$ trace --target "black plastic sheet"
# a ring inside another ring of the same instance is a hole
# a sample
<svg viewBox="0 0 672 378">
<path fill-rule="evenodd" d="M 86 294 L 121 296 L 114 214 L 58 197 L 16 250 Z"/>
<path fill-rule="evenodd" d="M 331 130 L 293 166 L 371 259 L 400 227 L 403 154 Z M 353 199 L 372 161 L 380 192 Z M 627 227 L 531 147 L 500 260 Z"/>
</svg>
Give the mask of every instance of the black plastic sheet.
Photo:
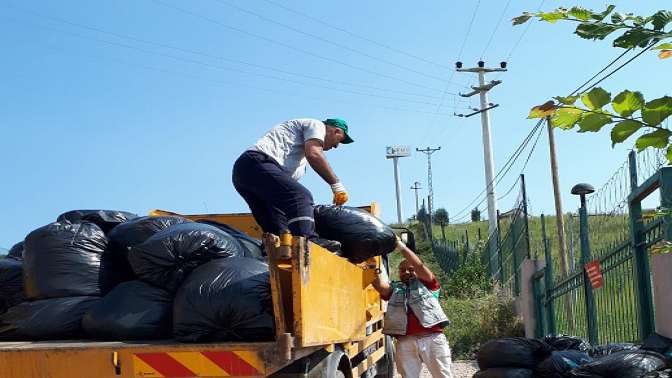
<svg viewBox="0 0 672 378">
<path fill-rule="evenodd" d="M 666 370 L 661 370 L 649 373 L 648 373 L 641 378 L 672 378 L 672 369 L 664 369 Z"/>
<path fill-rule="evenodd" d="M 97 225 L 106 233 L 116 226 L 129 220 L 138 217 L 137 215 L 126 211 L 108 210 L 73 210 L 62 214 L 57 219 L 58 222 L 68 222 L 72 223 L 85 222 L 90 222 Z"/>
<path fill-rule="evenodd" d="M 657 333 L 653 333 L 647 337 L 641 345 L 641 349 L 654 351 L 666 355 L 672 352 L 672 339 L 668 338 Z M 672 357 L 671 353 L 668 357 Z"/>
<path fill-rule="evenodd" d="M 376 217 L 361 209 L 343 206 L 317 205 L 314 210 L 316 231 L 320 237 L 338 241 L 342 244 L 342 255 L 355 263 L 361 262 L 373 256 L 384 255 L 393 251 L 396 247 L 396 237 L 392 229 Z"/>
<path fill-rule="evenodd" d="M 549 356 L 552 351 L 551 347 L 539 340 L 516 337 L 514 338 L 504 338 L 492 340 L 482 345 L 479 349 L 476 355 L 479 367 L 482 369 L 487 369 L 499 367 L 504 368 L 517 367 L 529 369 L 534 369 L 541 361 Z"/>
<path fill-rule="evenodd" d="M 25 299 L 23 288 L 23 263 L 19 260 L 8 258 L 0 259 L 0 315 L 6 311 L 11 307 L 21 302 Z"/>
<path fill-rule="evenodd" d="M 266 264 L 255 259 L 240 257 L 214 260 L 196 269 L 184 283 L 175 297 L 173 331 L 176 339 L 186 342 L 213 341 L 256 341 L 273 340 L 275 336 L 275 328 L 268 268 Z"/>
<path fill-rule="evenodd" d="M 101 274 L 101 256 L 107 247 L 107 239 L 102 231 L 97 225 L 88 222 L 76 223 L 65 223 L 55 222 L 35 230 L 26 237 L 24 255 L 24 280 L 26 295 L 29 299 L 41 299 L 74 296 L 94 296 L 99 295 L 105 291 L 105 275 Z"/>
<path fill-rule="evenodd" d="M 134 280 L 120 284 L 98 302 L 93 305 L 83 318 L 82 325 L 87 335 L 97 339 L 120 340 L 156 339 L 171 337 L 172 317 L 172 306 L 173 298 L 171 294 L 165 290 L 153 286 L 139 280 Z"/>
<path fill-rule="evenodd" d="M 569 377 L 572 370 L 593 360 L 587 353 L 576 350 L 563 350 L 552 352 L 551 356 L 540 362 L 535 371 L 536 377 L 543 378 L 562 378 Z"/>
<path fill-rule="evenodd" d="M 249 257 L 263 260 L 265 255 L 262 243 L 260 240 L 253 238 L 242 232 L 226 224 L 213 221 L 203 220 L 199 220 L 198 222 L 214 226 L 234 236 L 240 243 L 244 250 L 244 257 Z"/>
<path fill-rule="evenodd" d="M 627 351 L 638 350 L 640 346 L 630 343 L 612 343 L 608 344 L 593 346 L 587 353 L 592 357 L 596 359 L 609 355 L 616 352 Z"/>
<path fill-rule="evenodd" d="M 557 351 L 568 350 L 575 350 L 583 352 L 587 352 L 592 346 L 586 341 L 576 336 L 560 335 L 554 336 L 550 335 L 543 338 L 543 341 L 547 344 L 553 349 Z"/>
<path fill-rule="evenodd" d="M 575 369 L 571 373 L 571 377 L 592 378 L 606 377 L 613 378 L 625 378 L 640 377 L 647 373 L 662 369 L 666 367 L 666 360 L 664 356 L 656 352 L 640 350 L 628 351 L 616 352 Z"/>
<path fill-rule="evenodd" d="M 15 244 L 8 252 L 7 256 L 8 258 L 12 258 L 18 260 L 23 260 L 24 241 Z"/>
<path fill-rule="evenodd" d="M 133 270 L 139 278 L 154 285 L 173 292 L 177 290 L 184 279 L 197 267 L 213 259 L 238 256 L 243 255 L 243 248 L 235 238 L 213 226 L 194 222 L 175 225 L 159 232 L 139 245 L 131 247 L 128 258 Z"/>
<path fill-rule="evenodd" d="M 517 368 L 491 368 L 484 370 L 480 371 L 474 374 L 473 378 L 530 378 L 534 377 L 534 373 L 531 369 Z"/>
<path fill-rule="evenodd" d="M 159 216 L 153 217 L 147 216 L 143 216 L 128 221 L 117 226 L 109 232 L 108 236 L 111 248 L 126 250 L 131 247 L 142 243 L 158 232 L 178 224 L 192 222 L 185 218 L 177 216 Z"/>
<path fill-rule="evenodd" d="M 0 316 L 0 340 L 6 341 L 71 339 L 82 337 L 81 321 L 84 314 L 99 299 L 99 297 L 78 297 L 54 298 L 22 303 L 9 309 L 6 313 Z"/>
</svg>

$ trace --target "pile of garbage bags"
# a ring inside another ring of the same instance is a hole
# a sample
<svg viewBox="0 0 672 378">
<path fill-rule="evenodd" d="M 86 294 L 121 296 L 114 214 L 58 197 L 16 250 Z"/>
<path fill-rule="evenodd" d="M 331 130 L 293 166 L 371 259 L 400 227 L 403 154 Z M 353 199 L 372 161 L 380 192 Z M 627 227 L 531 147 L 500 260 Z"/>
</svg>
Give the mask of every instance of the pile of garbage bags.
<svg viewBox="0 0 672 378">
<path fill-rule="evenodd" d="M 57 221 L 34 230 L 24 240 L 13 247 L 6 258 L 0 260 L 0 341 L 72 339 L 86 338 L 100 340 L 139 340 L 176 338 L 182 341 L 233 341 L 272 340 L 275 334 L 268 266 L 265 262 L 261 242 L 227 225 L 211 222 L 194 222 L 178 216 L 141 217 L 125 211 L 99 210 L 74 210 L 58 216 Z"/>
<path fill-rule="evenodd" d="M 525 378 L 529 377 L 550 378 L 599 378 L 604 377 L 623 378 L 646 377 L 669 377 L 672 364 L 672 340 L 654 333 L 640 345 L 625 343 L 592 346 L 580 337 L 561 335 L 550 335 L 541 339 L 507 338 L 492 340 L 482 345 L 476 355 L 480 371 L 475 374 L 474 378 Z"/>
</svg>

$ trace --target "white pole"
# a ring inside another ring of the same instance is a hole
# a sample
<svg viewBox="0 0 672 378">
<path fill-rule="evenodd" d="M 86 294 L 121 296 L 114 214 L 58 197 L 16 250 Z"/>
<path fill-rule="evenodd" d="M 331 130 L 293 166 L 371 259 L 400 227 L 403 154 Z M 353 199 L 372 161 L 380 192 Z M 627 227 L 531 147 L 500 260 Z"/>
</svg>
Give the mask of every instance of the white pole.
<svg viewBox="0 0 672 378">
<path fill-rule="evenodd" d="M 494 166 L 491 143 L 489 113 L 487 110 L 481 112 L 483 145 L 484 151 L 485 174 L 487 197 L 489 228 L 489 236 L 494 235 L 497 229 L 497 211 L 496 194 L 494 178 Z M 481 89 L 480 96 L 481 109 L 486 109 L 488 106 L 487 91 Z M 484 70 L 478 70 L 480 87 L 485 86 L 485 79 Z"/>
<path fill-rule="evenodd" d="M 401 190 L 399 176 L 398 157 L 393 157 L 394 169 L 394 174 L 396 189 L 397 210 L 398 224 L 402 224 L 402 209 L 401 194 Z"/>
</svg>

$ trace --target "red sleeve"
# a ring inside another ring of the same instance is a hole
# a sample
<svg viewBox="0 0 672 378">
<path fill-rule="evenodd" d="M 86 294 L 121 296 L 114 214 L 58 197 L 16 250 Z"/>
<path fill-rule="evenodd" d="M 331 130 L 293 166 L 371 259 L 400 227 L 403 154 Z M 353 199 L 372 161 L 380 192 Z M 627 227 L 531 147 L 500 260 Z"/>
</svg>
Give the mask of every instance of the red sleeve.
<svg viewBox="0 0 672 378">
<path fill-rule="evenodd" d="M 434 276 L 432 280 L 431 281 L 427 281 L 421 280 L 420 281 L 425 287 L 431 291 L 435 291 L 440 289 L 440 284 L 438 281 L 435 276 Z"/>
<path fill-rule="evenodd" d="M 389 296 L 385 296 L 381 294 L 380 295 L 382 300 L 389 301 L 389 300 L 391 297 L 392 292 L 391 291 Z"/>
</svg>

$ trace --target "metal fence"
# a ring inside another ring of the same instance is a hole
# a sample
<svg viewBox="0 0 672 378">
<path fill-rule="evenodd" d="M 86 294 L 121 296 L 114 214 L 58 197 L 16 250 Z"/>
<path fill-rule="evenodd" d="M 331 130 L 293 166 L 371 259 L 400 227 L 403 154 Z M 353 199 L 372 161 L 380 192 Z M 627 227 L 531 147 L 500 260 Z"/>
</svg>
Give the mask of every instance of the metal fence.
<svg viewBox="0 0 672 378">
<path fill-rule="evenodd" d="M 576 267 L 565 277 L 558 275 L 558 266 L 554 261 L 551 241 L 544 233 L 543 242 L 546 266 L 533 277 L 533 285 L 536 308 L 538 336 L 563 333 L 585 337 L 592 343 L 640 341 L 652 332 L 654 327 L 650 267 L 650 249 L 666 236 L 672 236 L 672 223 L 669 215 L 661 216 L 649 216 L 642 208 L 642 201 L 652 201 L 652 193 L 659 189 L 662 197 L 655 205 L 659 208 L 672 208 L 672 171 L 670 167 L 661 168 L 662 160 L 653 153 L 637 154 L 632 152 L 627 160 L 601 189 L 595 192 L 580 209 L 575 227 L 570 227 L 570 240 L 577 240 L 580 251 L 570 263 Z M 591 262 L 598 262 L 602 277 L 602 285 L 595 288 L 591 285 L 585 265 Z M 637 175 L 643 172 L 647 175 L 640 185 Z M 542 229 L 546 226 L 542 216 Z"/>
</svg>

